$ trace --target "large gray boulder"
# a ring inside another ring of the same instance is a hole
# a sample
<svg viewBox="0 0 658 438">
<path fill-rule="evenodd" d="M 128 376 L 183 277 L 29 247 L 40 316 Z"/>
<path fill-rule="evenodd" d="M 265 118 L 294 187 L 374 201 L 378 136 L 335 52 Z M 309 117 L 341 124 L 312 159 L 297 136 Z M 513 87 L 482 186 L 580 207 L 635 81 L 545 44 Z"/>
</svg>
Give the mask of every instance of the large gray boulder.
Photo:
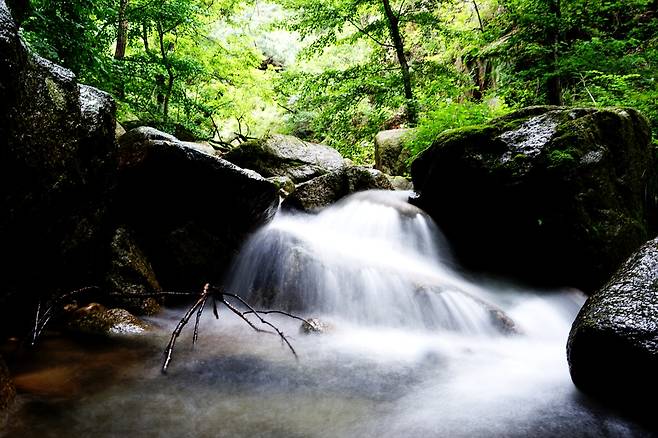
<svg viewBox="0 0 658 438">
<path fill-rule="evenodd" d="M 588 298 L 573 324 L 567 347 L 568 358 L 572 379 L 581 390 L 612 402 L 634 408 L 643 405 L 655 416 L 655 405 L 650 402 L 658 392 L 658 305 L 658 238 L 650 241 L 626 261 L 603 288 Z"/>
<path fill-rule="evenodd" d="M 390 190 L 394 189 L 386 175 L 377 170 L 358 166 L 350 166 L 315 178 L 297 186 L 294 192 L 283 201 L 282 207 L 308 212 L 318 210 L 334 203 L 344 197 L 355 192 L 374 189 L 385 190 Z"/>
<path fill-rule="evenodd" d="M 114 103 L 110 96 L 96 89 L 78 84 L 73 73 L 29 52 L 19 36 L 18 29 L 4 1 L 0 0 L 0 212 L 0 250 L 3 256 L 0 270 L 3 280 L 3 290 L 0 294 L 0 324 L 13 324 L 37 293 L 44 294 L 60 290 L 69 290 L 92 283 L 103 261 L 96 255 L 106 236 L 105 224 L 108 212 L 107 198 L 112 188 L 116 158 Z"/>
<path fill-rule="evenodd" d="M 254 172 L 242 169 L 214 155 L 202 151 L 152 128 L 135 128 L 120 138 L 120 178 L 116 210 L 117 221 L 132 230 L 135 241 L 150 262 L 160 284 L 167 289 L 200 287 L 205 283 L 219 280 L 232 257 L 248 234 L 271 218 L 279 203 L 277 187 Z"/>
<path fill-rule="evenodd" d="M 345 161 L 338 151 L 325 145 L 306 142 L 292 136 L 275 134 L 263 139 L 248 141 L 227 153 L 223 158 L 241 167 L 253 170 L 265 177 L 285 176 L 291 178 L 296 184 L 307 181 L 323 174 L 346 167 Z"/>
<path fill-rule="evenodd" d="M 569 285 L 591 292 L 600 286 L 619 265 L 656 231 L 656 152 L 650 141 L 651 133 L 647 120 L 633 108 L 585 109 L 550 107 L 532 107 L 495 120 L 488 124 L 443 132 L 411 166 L 415 189 L 421 195 L 413 202 L 432 216 L 454 246 L 459 259 L 470 268 L 509 275 L 544 285 Z"/>
<path fill-rule="evenodd" d="M 410 170 L 409 159 L 411 156 L 410 151 L 404 147 L 405 140 L 409 138 L 413 130 L 409 129 L 395 129 L 378 132 L 374 139 L 375 155 L 375 168 L 387 174 L 394 176 L 399 176 L 408 175 Z"/>
</svg>

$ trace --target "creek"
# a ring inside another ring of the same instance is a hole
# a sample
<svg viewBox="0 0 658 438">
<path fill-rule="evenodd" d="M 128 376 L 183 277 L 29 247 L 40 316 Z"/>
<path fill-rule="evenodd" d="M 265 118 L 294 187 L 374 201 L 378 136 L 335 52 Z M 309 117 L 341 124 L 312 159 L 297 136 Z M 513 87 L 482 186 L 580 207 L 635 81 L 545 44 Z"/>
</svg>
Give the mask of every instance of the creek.
<svg viewBox="0 0 658 438">
<path fill-rule="evenodd" d="M 157 328 L 148 336 L 117 343 L 87 345 L 60 339 L 47 339 L 16 385 L 23 388 L 4 436 L 41 437 L 77 436 L 202 437 L 458 437 L 651 436 L 649 431 L 581 395 L 571 382 L 566 361 L 565 346 L 570 326 L 585 298 L 575 290 L 535 291 L 498 281 L 469 279 L 454 263 L 447 243 L 429 217 L 406 202 L 407 193 L 364 192 L 352 196 L 314 216 L 280 212 L 271 223 L 253 235 L 237 258 L 225 286 L 263 308 L 282 309 L 326 322 L 329 328 L 322 334 L 301 334 L 298 322 L 278 315 L 267 316 L 288 335 L 300 359 L 296 360 L 277 337 L 255 333 L 238 318 L 222 309 L 218 321 L 207 308 L 201 320 L 199 344 L 192 348 L 190 329 L 180 338 L 168 374 L 160 374 L 161 352 L 183 310 L 171 308 L 150 321 Z"/>
</svg>

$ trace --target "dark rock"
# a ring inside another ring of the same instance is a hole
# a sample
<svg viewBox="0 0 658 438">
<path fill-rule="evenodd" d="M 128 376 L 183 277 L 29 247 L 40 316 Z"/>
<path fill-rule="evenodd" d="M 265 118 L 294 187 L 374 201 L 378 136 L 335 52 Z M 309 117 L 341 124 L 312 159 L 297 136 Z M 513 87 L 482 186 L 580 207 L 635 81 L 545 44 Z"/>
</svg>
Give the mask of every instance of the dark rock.
<svg viewBox="0 0 658 438">
<path fill-rule="evenodd" d="M 276 186 L 253 172 L 242 169 L 214 155 L 207 154 L 173 137 L 150 128 L 137 128 L 124 135 L 120 142 L 120 177 L 118 219 L 132 230 L 139 246 L 151 263 L 161 284 L 168 289 L 199 287 L 206 282 L 213 282 L 220 278 L 234 252 L 238 249 L 246 235 L 271 218 L 279 203 Z"/>
<path fill-rule="evenodd" d="M 107 216 L 108 193 L 112 190 L 116 156 L 114 103 L 107 93 L 76 83 L 74 74 L 29 52 L 23 43 L 4 1 L 0 1 L 0 212 L 0 246 L 3 256 L 2 271 L 4 292 L 0 296 L 0 313 L 8 317 L 0 319 L 12 325 L 25 306 L 15 305 L 33 299 L 35 291 L 45 292 L 74 289 L 92 282 L 103 263 L 97 255 L 98 249 L 106 238 L 104 226 Z"/>
<path fill-rule="evenodd" d="M 148 324 L 123 309 L 116 308 L 108 309 L 97 303 L 92 303 L 80 308 L 73 305 L 68 305 L 65 309 L 68 313 L 66 324 L 67 330 L 78 334 L 108 337 L 135 335 L 141 334 L 150 329 Z"/>
<path fill-rule="evenodd" d="M 11 404 L 15 396 L 15 390 L 13 382 L 10 376 L 9 371 L 1 355 L 0 357 L 0 413 L 8 408 Z M 2 418 L 0 415 L 0 430 L 2 425 Z"/>
<path fill-rule="evenodd" d="M 352 193 L 371 189 L 394 190 L 388 179 L 383 173 L 373 169 L 356 167 L 347 167 L 315 178 L 297 186 L 295 190 L 281 205 L 285 208 L 290 208 L 305 211 L 317 210 L 327 206 Z"/>
<path fill-rule="evenodd" d="M 121 299 L 114 299 L 119 306 L 139 315 L 155 315 L 160 309 L 158 302 L 153 298 L 131 298 L 130 295 L 138 295 L 162 290 L 150 263 L 137 245 L 129 231 L 119 227 L 116 231 L 111 243 L 111 264 L 106 277 L 106 291 L 122 295 Z"/>
<path fill-rule="evenodd" d="M 270 177 L 266 179 L 273 183 L 278 187 L 280 196 L 284 198 L 289 196 L 290 194 L 294 192 L 296 188 L 295 184 L 292 179 L 286 176 L 279 176 L 275 177 Z"/>
<path fill-rule="evenodd" d="M 387 174 L 394 176 L 399 176 L 408 175 L 410 170 L 409 159 L 411 156 L 409 150 L 404 147 L 404 142 L 413 131 L 410 129 L 394 129 L 379 132 L 375 137 L 374 141 L 375 151 L 375 168 Z"/>
<path fill-rule="evenodd" d="M 655 405 L 650 402 L 658 391 L 658 298 L 658 238 L 646 244 L 625 262 L 604 287 L 588 298 L 572 326 L 567 348 L 571 376 L 577 387 L 586 392 L 622 406 L 633 409 L 644 406 L 655 419 Z"/>
<path fill-rule="evenodd" d="M 567 285 L 590 291 L 600 286 L 625 258 L 646 241 L 656 228 L 656 153 L 650 142 L 650 130 L 646 119 L 633 109 L 572 109 L 553 107 L 532 107 L 495 120 L 486 125 L 446 131 L 411 165 L 415 190 L 421 194 L 413 202 L 431 215 L 454 246 L 458 257 L 467 267 L 516 277 L 544 285 Z"/>
<path fill-rule="evenodd" d="M 345 167 L 345 161 L 337 151 L 327 146 L 303 141 L 295 137 L 284 135 L 272 135 L 263 139 L 250 141 L 244 143 L 227 153 L 223 158 L 241 167 L 254 170 L 265 177 L 286 176 L 290 178 L 296 183 L 300 183 L 332 171 Z"/>
</svg>

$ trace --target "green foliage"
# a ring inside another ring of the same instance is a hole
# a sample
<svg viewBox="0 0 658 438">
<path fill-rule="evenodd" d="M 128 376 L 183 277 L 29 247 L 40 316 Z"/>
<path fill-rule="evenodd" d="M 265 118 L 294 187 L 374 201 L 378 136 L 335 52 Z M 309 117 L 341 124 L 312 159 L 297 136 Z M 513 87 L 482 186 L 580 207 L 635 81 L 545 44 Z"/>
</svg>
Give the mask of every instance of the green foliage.
<svg viewBox="0 0 658 438">
<path fill-rule="evenodd" d="M 419 154 L 431 145 L 439 134 L 447 130 L 473 125 L 479 125 L 485 123 L 491 119 L 505 114 L 508 110 L 506 105 L 483 102 L 458 102 L 447 101 L 443 102 L 438 102 L 434 105 L 433 109 L 428 111 L 421 120 L 418 127 L 414 132 L 414 136 L 410 138 L 405 145 L 411 152 L 411 162 Z"/>
</svg>

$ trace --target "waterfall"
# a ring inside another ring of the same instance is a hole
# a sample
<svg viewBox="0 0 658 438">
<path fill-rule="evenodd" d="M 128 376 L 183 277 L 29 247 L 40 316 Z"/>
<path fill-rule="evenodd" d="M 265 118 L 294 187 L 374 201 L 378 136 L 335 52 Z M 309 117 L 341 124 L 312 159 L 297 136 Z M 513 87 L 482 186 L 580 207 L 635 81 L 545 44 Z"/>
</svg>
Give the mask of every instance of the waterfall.
<svg viewBox="0 0 658 438">
<path fill-rule="evenodd" d="M 291 212 L 279 212 L 272 222 L 256 233 L 246 244 L 236 259 L 228 284 L 230 290 L 245 297 L 251 302 L 263 307 L 323 315 L 361 325 L 368 325 L 450 330 L 472 334 L 485 334 L 509 329 L 512 324 L 501 311 L 486 302 L 480 288 L 462 278 L 450 268 L 450 252 L 445 240 L 429 216 L 407 202 L 410 192 L 368 191 L 354 194 L 315 215 Z"/>
</svg>

